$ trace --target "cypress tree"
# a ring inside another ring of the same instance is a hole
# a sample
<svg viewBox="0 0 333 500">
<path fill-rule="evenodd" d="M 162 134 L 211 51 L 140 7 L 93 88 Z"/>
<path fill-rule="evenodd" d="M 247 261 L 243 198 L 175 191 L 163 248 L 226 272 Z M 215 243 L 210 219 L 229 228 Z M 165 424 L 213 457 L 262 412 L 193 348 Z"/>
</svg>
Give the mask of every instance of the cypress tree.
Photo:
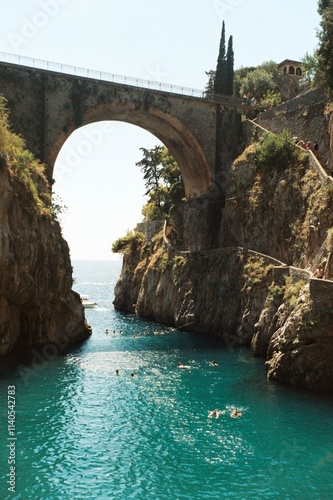
<svg viewBox="0 0 333 500">
<path fill-rule="evenodd" d="M 221 94 L 225 93 L 226 81 L 226 58 L 225 35 L 225 23 L 223 20 L 222 29 L 220 44 L 219 53 L 218 57 L 214 83 L 214 93 Z"/>
<path fill-rule="evenodd" d="M 228 42 L 228 47 L 226 61 L 226 88 L 225 93 L 228 95 L 233 95 L 233 91 L 234 69 L 234 59 L 233 42 L 233 38 L 231 35 Z"/>
<path fill-rule="evenodd" d="M 330 4 L 331 0 L 319 0 L 318 3 L 318 13 L 322 16 L 326 8 L 330 7 Z"/>
<path fill-rule="evenodd" d="M 323 75 L 324 82 L 328 84 L 333 91 L 333 0 L 321 0 L 319 3 L 318 11 L 322 16 L 321 26 L 322 30 L 319 34 L 320 43 L 317 54 L 318 54 L 318 64 L 320 73 Z"/>
</svg>

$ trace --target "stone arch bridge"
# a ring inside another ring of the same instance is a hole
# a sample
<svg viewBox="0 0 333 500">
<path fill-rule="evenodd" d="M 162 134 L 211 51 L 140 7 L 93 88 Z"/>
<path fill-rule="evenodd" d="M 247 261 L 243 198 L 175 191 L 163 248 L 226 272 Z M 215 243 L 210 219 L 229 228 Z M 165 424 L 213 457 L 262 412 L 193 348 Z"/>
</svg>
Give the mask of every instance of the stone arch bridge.
<svg viewBox="0 0 333 500">
<path fill-rule="evenodd" d="M 169 86 L 160 90 L 161 84 L 154 84 L 154 88 L 148 88 L 153 83 L 124 78 L 122 83 L 110 81 L 113 75 L 70 67 L 39 61 L 41 67 L 36 67 L 36 60 L 14 56 L 14 62 L 7 61 L 9 55 L 0 53 L 0 92 L 8 101 L 12 129 L 24 138 L 27 148 L 47 166 L 47 176 L 52 179 L 55 162 L 61 148 L 73 131 L 82 126 L 100 121 L 115 120 L 136 125 L 154 134 L 169 150 L 177 161 L 183 178 L 186 196 L 190 206 L 187 226 L 189 235 L 194 232 L 191 226 L 196 225 L 196 247 L 209 246 L 207 232 L 207 215 L 203 214 L 201 206 L 195 208 L 193 202 L 214 191 L 216 177 L 227 162 L 236 156 L 241 136 L 241 124 L 245 109 L 240 101 L 225 97 L 213 100 L 205 98 L 197 91 Z M 246 109 L 253 114 L 254 110 Z"/>
</svg>

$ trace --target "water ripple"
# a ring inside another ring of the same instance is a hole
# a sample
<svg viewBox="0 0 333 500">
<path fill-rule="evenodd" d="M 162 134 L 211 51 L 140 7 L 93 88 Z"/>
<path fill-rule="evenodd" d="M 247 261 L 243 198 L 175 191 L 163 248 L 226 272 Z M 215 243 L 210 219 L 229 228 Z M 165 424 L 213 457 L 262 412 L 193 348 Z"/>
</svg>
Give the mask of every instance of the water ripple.
<svg viewBox="0 0 333 500">
<path fill-rule="evenodd" d="M 204 338 L 142 321 L 134 316 L 121 315 L 106 305 L 108 298 L 106 291 L 99 301 L 106 310 L 88 312 L 95 333 L 87 342 L 49 363 L 26 386 L 14 370 L 4 372 L 0 381 L 3 394 L 14 378 L 17 383 L 17 432 L 18 500 L 79 500 L 87 498 L 121 500 L 187 500 L 245 498 L 321 500 L 331 498 L 333 470 L 333 412 L 331 403 L 323 398 L 299 393 L 267 384 L 262 363 L 245 350 L 231 354 L 216 340 Z M 88 279 L 82 278 L 87 294 L 98 301 L 97 291 L 100 283 L 110 283 L 113 279 Z M 243 415 L 235 420 L 229 416 L 236 406 Z M 1 464 L 6 464 L 5 445 L 1 440 Z M 207 418 L 213 408 L 221 412 L 219 418 Z M 190 370 L 181 370 L 176 366 L 179 361 L 190 366 Z M 0 409 L 1 421 L 6 422 L 6 410 L 3 405 Z M 210 366 L 211 359 L 218 359 L 219 367 Z M 0 471 L 0 479 L 4 485 L 6 471 Z M 104 335 L 106 327 L 113 333 Z"/>
</svg>

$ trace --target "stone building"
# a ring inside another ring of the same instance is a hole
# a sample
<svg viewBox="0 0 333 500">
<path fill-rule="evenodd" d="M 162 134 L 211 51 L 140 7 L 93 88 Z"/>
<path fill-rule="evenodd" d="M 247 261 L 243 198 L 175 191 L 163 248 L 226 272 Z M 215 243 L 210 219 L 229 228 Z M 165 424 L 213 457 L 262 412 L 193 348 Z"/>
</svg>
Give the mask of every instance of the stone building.
<svg viewBox="0 0 333 500">
<path fill-rule="evenodd" d="M 287 59 L 283 61 L 278 65 L 278 70 L 279 74 L 291 76 L 300 79 L 303 77 L 303 71 L 302 64 L 300 61 L 296 61 Z"/>
<path fill-rule="evenodd" d="M 295 97 L 301 93 L 299 92 L 306 90 L 306 86 L 301 81 L 304 75 L 304 70 L 300 61 L 286 59 L 279 64 L 278 65 L 278 75 L 277 82 L 282 99 L 284 102 L 294 98 Z"/>
</svg>

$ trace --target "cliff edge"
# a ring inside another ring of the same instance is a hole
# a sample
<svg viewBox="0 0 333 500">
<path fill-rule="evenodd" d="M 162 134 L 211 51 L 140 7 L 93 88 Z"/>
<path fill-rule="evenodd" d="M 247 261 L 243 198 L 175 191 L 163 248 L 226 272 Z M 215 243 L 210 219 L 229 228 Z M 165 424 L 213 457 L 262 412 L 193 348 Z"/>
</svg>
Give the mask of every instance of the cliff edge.
<svg viewBox="0 0 333 500">
<path fill-rule="evenodd" d="M 24 147 L 23 140 L 10 132 L 4 107 L 0 111 L 0 340 L 0 355 L 4 355 L 13 349 L 24 349 L 52 342 L 66 345 L 86 339 L 92 332 L 86 322 L 83 308 L 79 295 L 72 290 L 72 272 L 68 245 L 62 237 L 60 227 L 52 212 L 50 190 L 43 172 L 43 168 Z"/>
</svg>

